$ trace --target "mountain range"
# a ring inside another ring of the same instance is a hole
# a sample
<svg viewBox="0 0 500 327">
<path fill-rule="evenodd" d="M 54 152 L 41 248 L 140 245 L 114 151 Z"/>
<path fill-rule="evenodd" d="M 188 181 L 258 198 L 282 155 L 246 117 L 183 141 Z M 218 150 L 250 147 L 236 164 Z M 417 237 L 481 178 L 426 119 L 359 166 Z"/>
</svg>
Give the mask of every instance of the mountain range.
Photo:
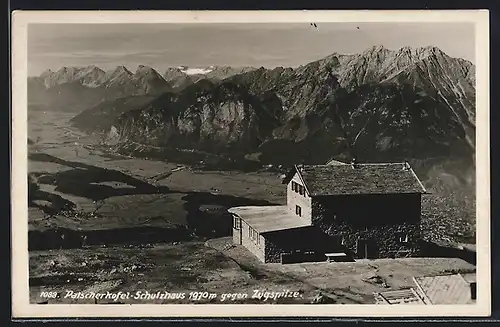
<svg viewBox="0 0 500 327">
<path fill-rule="evenodd" d="M 38 76 L 28 77 L 28 100 L 32 109 L 41 108 L 47 110 L 80 111 L 99 104 L 104 101 L 117 99 L 123 97 L 149 95 L 157 95 L 167 92 L 177 92 L 203 78 L 218 80 L 254 69 L 250 67 L 235 68 L 226 66 L 212 66 L 205 68 L 196 68 L 182 67 L 168 68 L 163 75 L 152 68 L 144 65 L 139 65 L 134 74 L 124 66 L 117 66 L 114 70 L 106 71 L 94 65 L 84 67 L 63 67 L 56 71 L 47 70 Z"/>
<path fill-rule="evenodd" d="M 376 161 L 457 157 L 470 162 L 474 162 L 475 136 L 475 66 L 469 61 L 451 57 L 436 47 L 388 49 L 378 45 L 357 54 L 334 54 L 299 67 L 255 68 L 212 67 L 193 69 L 186 67 L 169 68 L 162 76 L 150 67 L 140 66 L 134 74 L 122 66 L 109 73 L 94 66 L 82 68 L 63 68 L 55 72 L 48 71 L 37 77 L 29 78 L 28 91 L 30 108 L 49 108 L 53 110 L 82 111 L 71 121 L 74 125 L 89 132 L 108 132 L 112 129 L 118 143 L 117 148 L 133 152 L 155 149 L 187 149 L 220 154 L 225 153 L 264 163 L 321 163 L 333 157 L 347 160 L 356 156 L 359 160 Z"/>
</svg>

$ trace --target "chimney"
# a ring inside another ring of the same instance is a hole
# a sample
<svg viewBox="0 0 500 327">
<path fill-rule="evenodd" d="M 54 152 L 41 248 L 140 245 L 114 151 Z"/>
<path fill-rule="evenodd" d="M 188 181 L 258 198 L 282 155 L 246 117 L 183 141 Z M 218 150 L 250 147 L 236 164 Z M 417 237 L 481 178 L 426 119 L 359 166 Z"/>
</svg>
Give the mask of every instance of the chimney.
<svg viewBox="0 0 500 327">
<path fill-rule="evenodd" d="M 404 161 L 403 168 L 403 170 L 408 170 L 410 169 L 410 165 L 409 165 L 408 161 Z"/>
<path fill-rule="evenodd" d="M 354 158 L 352 158 L 351 162 L 351 166 L 353 169 L 357 168 L 357 160 L 354 156 Z"/>
<path fill-rule="evenodd" d="M 476 295 L 477 289 L 476 282 L 472 282 L 468 284 L 471 286 L 470 287 L 470 291 L 471 297 L 472 300 L 476 300 L 477 293 Z"/>
</svg>

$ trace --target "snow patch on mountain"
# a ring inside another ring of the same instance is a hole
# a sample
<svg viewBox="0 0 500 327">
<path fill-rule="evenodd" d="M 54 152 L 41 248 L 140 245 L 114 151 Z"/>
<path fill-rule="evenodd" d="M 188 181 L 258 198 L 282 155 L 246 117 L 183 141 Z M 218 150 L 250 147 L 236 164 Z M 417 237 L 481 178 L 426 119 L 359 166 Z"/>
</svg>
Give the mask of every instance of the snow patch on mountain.
<svg viewBox="0 0 500 327">
<path fill-rule="evenodd" d="M 203 75 L 213 71 L 213 67 L 212 66 L 207 68 L 192 68 L 185 66 L 181 66 L 177 67 L 179 69 L 184 73 L 188 75 Z"/>
</svg>

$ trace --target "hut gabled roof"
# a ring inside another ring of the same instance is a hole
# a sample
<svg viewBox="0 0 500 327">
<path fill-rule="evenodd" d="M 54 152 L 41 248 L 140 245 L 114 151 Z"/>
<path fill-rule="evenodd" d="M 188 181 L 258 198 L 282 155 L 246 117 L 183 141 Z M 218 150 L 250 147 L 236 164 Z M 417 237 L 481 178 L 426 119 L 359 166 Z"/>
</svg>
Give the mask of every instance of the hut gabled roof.
<svg viewBox="0 0 500 327">
<path fill-rule="evenodd" d="M 402 163 L 364 163 L 328 165 L 297 165 L 292 168 L 283 180 L 283 184 L 287 184 L 296 173 L 298 173 L 306 188 L 310 196 L 341 195 L 370 194 L 394 194 L 427 193 L 425 188 L 413 170 L 407 162 Z"/>
</svg>

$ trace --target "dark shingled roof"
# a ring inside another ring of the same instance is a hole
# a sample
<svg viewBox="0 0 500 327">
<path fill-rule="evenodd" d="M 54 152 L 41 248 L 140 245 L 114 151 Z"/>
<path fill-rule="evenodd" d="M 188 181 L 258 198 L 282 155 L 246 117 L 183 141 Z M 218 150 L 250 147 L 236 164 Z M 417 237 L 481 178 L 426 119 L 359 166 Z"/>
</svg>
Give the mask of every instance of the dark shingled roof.
<svg viewBox="0 0 500 327">
<path fill-rule="evenodd" d="M 327 165 L 306 165 L 296 166 L 283 181 L 283 183 L 288 183 L 292 175 L 298 170 L 308 192 L 311 196 L 332 195 L 367 194 L 390 194 L 413 193 L 426 193 L 426 190 L 408 163 L 363 163 L 365 164 Z"/>
</svg>

